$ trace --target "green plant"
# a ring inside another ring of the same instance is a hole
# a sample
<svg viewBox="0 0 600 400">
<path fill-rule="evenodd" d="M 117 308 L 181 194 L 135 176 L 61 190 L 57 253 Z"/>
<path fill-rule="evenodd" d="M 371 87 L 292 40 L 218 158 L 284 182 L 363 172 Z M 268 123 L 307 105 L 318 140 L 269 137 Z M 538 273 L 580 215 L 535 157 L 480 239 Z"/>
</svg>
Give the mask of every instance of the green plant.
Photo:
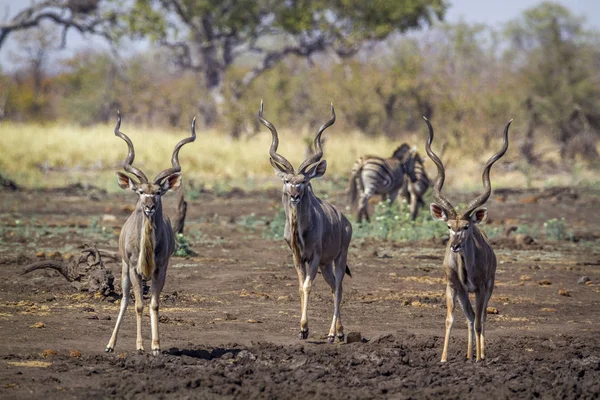
<svg viewBox="0 0 600 400">
<path fill-rule="evenodd" d="M 560 240 L 571 239 L 573 235 L 571 231 L 567 231 L 565 220 L 564 218 L 556 219 L 558 218 L 554 218 L 546 221 L 543 225 L 546 238 L 550 240 Z"/>
<path fill-rule="evenodd" d="M 257 226 L 262 225 L 265 223 L 264 218 L 257 218 L 255 213 L 251 213 L 251 214 L 246 216 L 242 216 L 238 222 L 241 225 L 253 231 L 255 230 Z"/>
<path fill-rule="evenodd" d="M 190 244 L 189 239 L 179 232 L 176 236 L 176 249 L 174 255 L 178 257 L 186 257 L 191 256 L 195 254 L 191 248 Z"/>
<path fill-rule="evenodd" d="M 281 206 L 277 211 L 272 220 L 269 221 L 267 225 L 268 228 L 264 231 L 263 237 L 273 239 L 281 239 L 283 236 L 285 225 L 286 220 L 285 211 Z"/>
<path fill-rule="evenodd" d="M 398 241 L 403 240 L 414 240 L 427 239 L 433 237 L 442 237 L 446 235 L 445 225 L 433 220 L 425 209 L 420 212 L 415 221 L 411 221 L 409 206 L 405 203 L 400 203 L 396 202 L 392 204 L 386 201 L 378 203 L 375 208 L 374 217 L 371 223 L 365 224 L 355 224 L 353 236 L 357 238 L 366 237 L 373 237 L 386 240 Z"/>
</svg>

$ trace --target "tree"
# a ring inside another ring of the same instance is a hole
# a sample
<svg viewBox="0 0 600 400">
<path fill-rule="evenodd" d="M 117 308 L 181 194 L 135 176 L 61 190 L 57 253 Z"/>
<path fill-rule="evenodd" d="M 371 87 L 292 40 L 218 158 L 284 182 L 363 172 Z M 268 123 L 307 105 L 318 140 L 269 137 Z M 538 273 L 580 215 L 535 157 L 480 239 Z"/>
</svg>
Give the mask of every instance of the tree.
<svg viewBox="0 0 600 400">
<path fill-rule="evenodd" d="M 556 3 L 546 2 L 526 11 L 523 17 L 509 24 L 506 33 L 512 43 L 510 51 L 516 69 L 520 76 L 521 84 L 526 90 L 524 104 L 539 123 L 555 133 L 561 148 L 561 155 L 566 158 L 570 144 L 581 142 L 580 134 L 584 133 L 587 143 L 581 148 L 595 148 L 595 141 L 588 131 L 592 129 L 597 133 L 600 129 L 600 88 L 598 84 L 600 77 L 596 65 L 600 55 L 597 38 L 584 29 L 584 19 L 572 15 L 568 9 Z M 528 135 L 526 146 L 533 146 L 533 130 Z"/>
<path fill-rule="evenodd" d="M 20 31 L 40 27 L 43 22 L 51 22 L 62 28 L 61 43 L 61 47 L 65 47 L 67 34 L 70 29 L 74 29 L 82 33 L 88 33 L 101 36 L 109 40 L 111 39 L 107 25 L 110 26 L 114 20 L 116 15 L 114 11 L 104 13 L 100 12 L 99 5 L 102 0 L 48 0 L 35 2 L 30 6 L 25 8 L 14 16 L 8 21 L 0 23 L 0 50 L 10 34 Z"/>
<path fill-rule="evenodd" d="M 337 59 L 355 54 L 365 42 L 384 39 L 394 32 L 404 32 L 410 29 L 417 29 L 432 22 L 434 17 L 442 18 L 447 6 L 446 0 L 382 0 L 378 1 L 348 0 L 327 1 L 321 0 L 152 0 L 134 2 L 132 8 L 122 13 L 122 22 L 120 34 L 135 37 L 149 37 L 161 45 L 172 49 L 176 64 L 181 68 L 194 70 L 203 74 L 203 83 L 217 106 L 223 103 L 226 90 L 223 86 L 227 73 L 235 63 L 247 65 L 247 72 L 233 82 L 228 90 L 234 101 L 260 75 L 291 55 L 309 59 L 317 53 L 328 53 Z"/>
<path fill-rule="evenodd" d="M 20 12 L 8 22 L 0 25 L 0 47 L 10 32 L 36 27 L 44 20 L 49 20 L 63 27 L 62 41 L 64 46 L 67 31 L 72 28 L 80 32 L 100 35 L 113 42 L 125 37 L 141 39 L 148 39 L 171 50 L 174 64 L 183 69 L 201 73 L 203 86 L 210 94 L 212 105 L 200 104 L 201 108 L 205 108 L 206 122 L 211 122 L 228 95 L 229 106 L 235 106 L 243 91 L 259 76 L 292 55 L 311 60 L 316 53 L 327 53 L 337 60 L 355 54 L 364 43 L 384 39 L 393 33 L 420 28 L 443 16 L 448 5 L 446 0 L 337 0 L 333 1 L 317 0 L 139 0 L 128 2 L 120 0 L 48 0 L 38 2 Z M 224 88 L 228 73 L 234 65 L 244 67 L 244 73 Z"/>
</svg>

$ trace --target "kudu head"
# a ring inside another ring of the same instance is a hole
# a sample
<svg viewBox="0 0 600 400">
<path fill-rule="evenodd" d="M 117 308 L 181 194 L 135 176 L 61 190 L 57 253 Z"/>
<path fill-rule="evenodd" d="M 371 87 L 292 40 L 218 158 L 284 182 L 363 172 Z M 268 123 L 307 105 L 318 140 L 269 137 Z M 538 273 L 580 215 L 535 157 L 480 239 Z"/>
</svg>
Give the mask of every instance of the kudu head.
<svg viewBox="0 0 600 400">
<path fill-rule="evenodd" d="M 161 196 L 170 190 L 179 188 L 181 184 L 181 169 L 178 157 L 180 148 L 187 143 L 193 142 L 196 138 L 195 127 L 195 117 L 192 122 L 191 131 L 192 135 L 180 141 L 175 147 L 172 156 L 172 168 L 166 169 L 159 173 L 151 183 L 143 172 L 132 165 L 135 157 L 135 152 L 133 144 L 129 137 L 119 131 L 121 123 L 121 117 L 118 111 L 118 118 L 114 133 L 128 144 L 128 154 L 123 163 L 123 167 L 125 171 L 135 176 L 138 181 L 123 172 L 117 172 L 119 186 L 123 189 L 130 189 L 136 192 L 139 197 L 138 206 L 147 218 L 152 218 L 156 212 L 161 206 Z"/>
<path fill-rule="evenodd" d="M 473 226 L 482 222 L 487 218 L 487 209 L 481 207 L 488 199 L 491 193 L 490 172 L 492 165 L 506 153 L 508 146 L 508 132 L 512 119 L 507 124 L 504 131 L 504 141 L 502 149 L 491 157 L 484 166 L 482 177 L 484 188 L 484 192 L 478 196 L 468 204 L 465 211 L 460 214 L 457 213 L 451 203 L 440 193 L 444 183 L 445 177 L 444 167 L 440 159 L 431 149 L 431 145 L 434 136 L 434 132 L 431 124 L 427 118 L 423 117 L 428 125 L 429 131 L 429 137 L 426 144 L 426 151 L 431 160 L 437 165 L 438 174 L 434 186 L 433 202 L 430 206 L 430 211 L 434 219 L 446 222 L 450 233 L 450 248 L 454 253 L 462 251 L 464 242 L 472 235 L 473 230 Z"/>
<path fill-rule="evenodd" d="M 263 102 L 261 101 L 259 113 L 259 121 L 271 131 L 272 137 L 272 141 L 270 149 L 270 162 L 277 176 L 282 179 L 284 184 L 283 189 L 284 194 L 289 198 L 290 205 L 295 207 L 300 204 L 310 184 L 311 179 L 323 176 L 326 170 L 326 160 L 321 160 L 323 153 L 321 136 L 324 130 L 333 124 L 336 118 L 333 105 L 331 105 L 332 118 L 320 127 L 314 140 L 314 146 L 315 152 L 302 162 L 297 172 L 295 172 L 293 167 L 289 161 L 277 152 L 279 141 L 277 131 L 273 124 L 262 117 L 263 113 Z"/>
</svg>

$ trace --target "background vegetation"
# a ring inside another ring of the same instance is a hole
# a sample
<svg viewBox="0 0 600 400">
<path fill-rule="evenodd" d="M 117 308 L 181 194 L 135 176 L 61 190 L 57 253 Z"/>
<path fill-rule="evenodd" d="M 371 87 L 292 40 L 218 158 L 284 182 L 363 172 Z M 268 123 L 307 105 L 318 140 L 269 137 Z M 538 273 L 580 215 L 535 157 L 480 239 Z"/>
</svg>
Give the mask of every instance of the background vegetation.
<svg viewBox="0 0 600 400">
<path fill-rule="evenodd" d="M 270 184 L 274 181 L 266 158 L 270 134 L 257 123 L 256 115 L 260 99 L 265 100 L 265 115 L 281 130 L 282 152 L 297 164 L 304 155 L 307 141 L 328 117 L 328 103 L 335 104 L 339 119 L 326 135 L 327 179 L 344 182 L 356 156 L 367 153 L 386 155 L 405 140 L 422 151 L 426 134 L 421 116 L 425 115 L 435 123 L 437 150 L 447 141 L 448 186 L 472 188 L 479 184 L 478 172 L 486 158 L 498 148 L 500 133 L 509 118 L 514 118 L 509 154 L 492 174 L 498 184 L 516 186 L 567 184 L 596 184 L 600 122 L 600 47 L 598 32 L 585 29 L 585 20 L 560 5 L 545 1 L 504 26 L 440 22 L 448 3 L 443 1 L 386 1 L 382 12 L 367 2 L 306 2 L 305 8 L 282 8 L 269 1 L 232 2 L 248 11 L 221 7 L 231 2 L 193 1 L 133 2 L 131 13 L 110 14 L 115 1 L 87 2 L 96 6 L 85 12 L 71 9 L 72 21 L 92 24 L 90 18 L 100 18 L 94 28 L 112 42 L 114 51 L 83 50 L 60 65 L 47 65 L 60 40 L 59 24 L 39 24 L 36 28 L 12 32 L 22 44 L 18 70 L 0 73 L 0 174 L 26 185 L 40 186 L 81 181 L 113 186 L 112 176 L 126 149 L 111 135 L 117 108 L 124 115 L 123 130 L 132 136 L 140 156 L 135 160 L 152 172 L 164 168 L 173 144 L 186 133 L 192 116 L 199 115 L 199 141 L 182 152 L 182 162 L 190 181 L 248 186 Z M 142 38 L 152 43 L 148 50 L 127 58 L 122 38 Z M 239 50 L 227 55 L 227 45 Z M 206 21 L 213 23 L 212 31 L 207 31 Z"/>
</svg>

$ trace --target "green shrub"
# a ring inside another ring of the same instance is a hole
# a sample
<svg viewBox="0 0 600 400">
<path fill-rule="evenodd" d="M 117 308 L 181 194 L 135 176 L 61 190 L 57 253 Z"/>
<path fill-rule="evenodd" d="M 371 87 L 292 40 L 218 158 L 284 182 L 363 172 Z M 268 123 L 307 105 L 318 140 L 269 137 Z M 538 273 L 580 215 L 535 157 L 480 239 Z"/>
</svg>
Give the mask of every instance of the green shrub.
<svg viewBox="0 0 600 400">
<path fill-rule="evenodd" d="M 176 236 L 176 247 L 174 255 L 178 257 L 186 257 L 191 256 L 195 254 L 191 248 L 190 244 L 189 239 L 179 232 Z"/>
</svg>

